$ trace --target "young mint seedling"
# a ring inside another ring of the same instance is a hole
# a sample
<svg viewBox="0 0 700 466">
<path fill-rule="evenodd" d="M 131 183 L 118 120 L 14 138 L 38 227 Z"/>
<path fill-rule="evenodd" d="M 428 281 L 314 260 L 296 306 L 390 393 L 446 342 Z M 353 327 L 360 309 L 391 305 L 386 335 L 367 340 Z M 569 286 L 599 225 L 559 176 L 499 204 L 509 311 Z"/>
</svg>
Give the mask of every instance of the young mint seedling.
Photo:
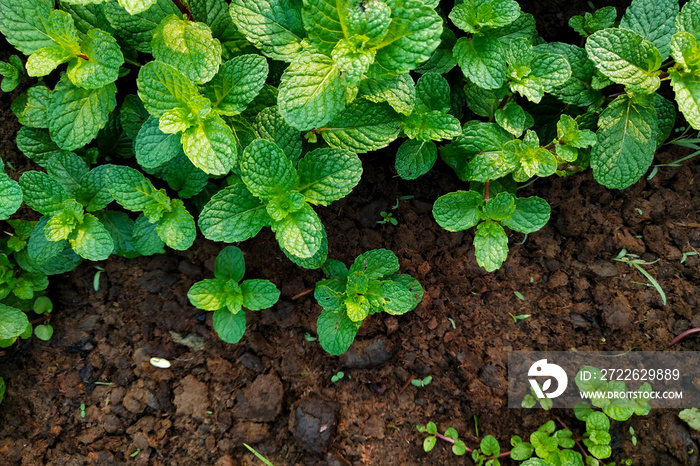
<svg viewBox="0 0 700 466">
<path fill-rule="evenodd" d="M 239 247 L 229 246 L 222 250 L 216 258 L 214 279 L 208 279 L 195 283 L 188 292 L 188 298 L 195 307 L 208 311 L 214 311 L 213 321 L 214 327 L 221 339 L 228 343 L 237 343 L 242 337 L 245 331 L 246 320 L 243 308 L 255 311 L 270 308 L 278 301 L 280 294 L 279 290 L 269 281 L 256 279 L 241 281 L 245 271 L 245 263 L 243 255 Z"/>
</svg>

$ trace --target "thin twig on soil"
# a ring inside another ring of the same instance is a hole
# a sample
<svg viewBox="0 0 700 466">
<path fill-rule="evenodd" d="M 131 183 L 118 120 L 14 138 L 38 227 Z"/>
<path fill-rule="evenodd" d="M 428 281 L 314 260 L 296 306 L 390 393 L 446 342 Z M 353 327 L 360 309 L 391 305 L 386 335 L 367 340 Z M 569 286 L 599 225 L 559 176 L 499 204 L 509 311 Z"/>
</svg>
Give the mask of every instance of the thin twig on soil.
<svg viewBox="0 0 700 466">
<path fill-rule="evenodd" d="M 670 347 L 674 345 L 682 340 L 686 337 L 692 334 L 700 332 L 700 328 L 693 328 L 683 332 L 677 336 L 670 342 L 668 346 Z"/>
<path fill-rule="evenodd" d="M 291 300 L 296 300 L 311 293 L 313 290 L 313 288 L 309 288 L 298 293 L 291 298 Z"/>
<path fill-rule="evenodd" d="M 401 395 L 405 389 L 409 386 L 410 382 L 414 379 L 414 375 L 412 374 L 410 374 L 408 379 L 407 381 L 401 389 L 398 394 L 399 395 Z"/>
</svg>

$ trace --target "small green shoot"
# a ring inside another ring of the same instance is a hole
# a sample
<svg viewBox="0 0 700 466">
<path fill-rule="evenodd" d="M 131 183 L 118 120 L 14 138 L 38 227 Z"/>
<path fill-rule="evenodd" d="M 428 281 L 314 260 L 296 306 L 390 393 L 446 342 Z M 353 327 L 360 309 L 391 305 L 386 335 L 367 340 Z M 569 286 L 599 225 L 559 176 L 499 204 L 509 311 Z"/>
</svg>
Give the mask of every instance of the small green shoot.
<svg viewBox="0 0 700 466">
<path fill-rule="evenodd" d="M 635 208 L 635 210 L 640 216 L 644 214 L 642 210 L 643 209 L 637 208 Z"/>
<path fill-rule="evenodd" d="M 638 258 L 638 256 L 634 254 L 629 254 L 626 249 L 623 248 L 617 256 L 613 260 L 625 263 L 634 267 L 648 279 L 651 284 L 657 291 L 661 297 L 664 307 L 667 302 L 666 296 L 662 288 L 659 284 L 646 270 L 641 267 L 641 265 L 652 265 L 659 261 L 648 262 Z"/>
<path fill-rule="evenodd" d="M 246 443 L 244 443 L 244 445 L 248 450 L 254 454 L 256 458 L 263 462 L 266 466 L 275 466 L 271 462 Z"/>
<path fill-rule="evenodd" d="M 424 452 L 430 452 L 435 446 L 438 438 L 439 438 L 452 444 L 452 452 L 456 455 L 460 456 L 464 455 L 467 451 L 471 452 L 471 450 L 467 448 L 464 442 L 458 439 L 458 432 L 453 428 L 449 428 L 442 434 L 438 433 L 436 424 L 430 420 L 425 426 L 421 425 L 415 426 L 419 432 L 430 434 L 424 439 L 423 446 Z"/>
<path fill-rule="evenodd" d="M 479 438 L 478 421 L 478 417 L 475 415 L 473 416 L 474 420 L 474 424 L 475 434 L 476 438 Z"/>
<path fill-rule="evenodd" d="M 382 220 L 375 222 L 379 224 L 384 224 L 389 223 L 393 225 L 393 226 L 397 226 L 398 224 L 398 220 L 394 218 L 392 213 L 388 213 L 384 211 L 383 210 L 380 214 L 382 218 Z"/>
<path fill-rule="evenodd" d="M 86 408 L 84 403 L 80 405 L 80 414 L 81 418 L 85 418 L 86 414 L 85 409 Z"/>
<path fill-rule="evenodd" d="M 138 447 L 131 455 L 130 453 L 130 457 L 133 458 L 137 456 L 141 451 L 140 447 L 139 449 Z"/>
<path fill-rule="evenodd" d="M 307 341 L 312 342 L 317 340 L 318 339 L 310 334 L 311 333 L 306 332 L 304 336 L 304 339 Z"/>
<path fill-rule="evenodd" d="M 513 291 L 514 295 L 519 299 L 523 301 L 525 300 L 525 297 L 518 291 Z"/>
<path fill-rule="evenodd" d="M 396 199 L 396 202 L 394 206 L 392 206 L 392 210 L 394 210 L 398 209 L 400 201 L 403 200 L 409 200 L 414 198 L 414 196 L 412 195 L 408 195 L 406 196 L 402 196 Z"/>
<path fill-rule="evenodd" d="M 432 376 L 429 375 L 423 379 L 413 379 L 411 380 L 411 384 L 417 387 L 424 387 L 430 384 L 432 380 Z"/>
<path fill-rule="evenodd" d="M 698 254 L 698 252 L 694 251 L 688 251 L 690 252 L 686 252 L 682 253 L 682 256 L 680 262 L 682 264 L 685 262 L 688 257 L 693 256 L 697 256 Z"/>
<path fill-rule="evenodd" d="M 635 446 L 637 445 L 637 438 L 636 438 L 634 429 L 631 425 L 629 428 L 629 432 L 631 436 L 631 440 L 634 447 Z"/>
<path fill-rule="evenodd" d="M 92 385 L 97 385 L 110 386 L 114 384 L 113 382 L 103 382 L 97 381 L 92 383 L 94 384 Z"/>
<path fill-rule="evenodd" d="M 515 324 L 516 324 L 520 321 L 531 317 L 531 315 L 529 314 L 519 315 L 515 315 L 511 313 L 508 314 L 513 318 Z"/>
<path fill-rule="evenodd" d="M 344 378 L 344 372 L 340 371 L 331 377 L 331 382 L 335 383 L 339 381 Z"/>
<path fill-rule="evenodd" d="M 93 287 L 95 291 L 99 291 L 99 286 L 101 273 L 104 272 L 104 268 L 97 266 L 94 267 L 98 270 L 97 271 L 94 276 L 93 281 Z"/>
<path fill-rule="evenodd" d="M 448 316 L 448 321 L 450 322 L 453 329 L 456 329 L 456 324 L 453 318 L 449 317 Z"/>
</svg>

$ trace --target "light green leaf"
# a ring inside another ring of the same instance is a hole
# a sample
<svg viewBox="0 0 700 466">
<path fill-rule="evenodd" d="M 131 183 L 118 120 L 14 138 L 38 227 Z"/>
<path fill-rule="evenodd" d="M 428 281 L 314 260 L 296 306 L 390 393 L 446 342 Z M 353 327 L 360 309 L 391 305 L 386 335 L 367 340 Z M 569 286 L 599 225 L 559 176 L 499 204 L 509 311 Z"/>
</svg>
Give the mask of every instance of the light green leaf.
<svg viewBox="0 0 700 466">
<path fill-rule="evenodd" d="M 134 15 L 142 13 L 148 10 L 152 5 L 156 3 L 156 0 L 118 0 L 120 6 L 124 8 L 129 14 Z"/>
<path fill-rule="evenodd" d="M 508 239 L 502 227 L 498 223 L 488 220 L 479 224 L 474 239 L 475 253 L 478 264 L 488 272 L 492 272 L 498 269 L 507 258 L 508 250 Z"/>
<path fill-rule="evenodd" d="M 563 85 L 571 76 L 571 68 L 567 60 L 563 56 L 555 54 L 541 54 L 534 56 L 528 65 L 530 70 L 525 76 L 521 77 L 517 74 L 517 70 L 512 72 L 510 67 L 508 72 L 511 73 L 510 87 L 512 91 L 517 92 L 526 97 L 531 101 L 535 103 L 539 103 L 545 92 L 550 91 L 553 87 Z"/>
<path fill-rule="evenodd" d="M 421 63 L 429 59 L 440 43 L 440 38 L 442 31 L 442 20 L 435 10 L 426 5 L 420 0 L 405 0 L 393 3 L 391 14 L 392 21 L 387 32 L 383 37 L 380 44 L 376 45 L 377 51 L 375 62 L 380 69 L 396 74 L 404 73 L 414 69 Z"/>
<path fill-rule="evenodd" d="M 393 78 L 380 80 L 376 79 L 368 78 L 361 80 L 359 84 L 359 95 L 368 100 L 375 103 L 386 102 L 397 112 L 406 115 L 410 115 L 413 111 L 416 93 L 414 83 L 409 73 L 404 73 Z"/>
<path fill-rule="evenodd" d="M 503 221 L 508 219 L 512 216 L 516 209 L 515 202 L 515 197 L 511 194 L 507 192 L 501 192 L 493 198 L 488 201 L 483 208 L 483 212 L 486 217 L 496 221 Z"/>
<path fill-rule="evenodd" d="M 305 28 L 308 32 L 308 40 L 314 47 L 324 54 L 330 56 L 331 52 L 336 44 L 342 39 L 346 37 L 344 30 L 347 26 L 347 16 L 350 16 L 353 9 L 351 3 L 341 4 L 345 25 L 341 24 L 341 19 L 336 3 L 322 0 L 307 0 L 303 2 L 302 17 Z"/>
<path fill-rule="evenodd" d="M 376 0 L 363 3 L 353 2 L 348 4 L 346 3 L 342 12 L 346 30 L 344 34 L 348 37 L 359 36 L 364 36 L 369 39 L 366 45 L 371 46 L 379 43 L 384 37 L 388 31 L 391 21 L 391 8 L 387 3 Z"/>
<path fill-rule="evenodd" d="M 135 249 L 142 255 L 147 256 L 164 252 L 164 243 L 157 234 L 156 227 L 156 223 L 151 223 L 142 213 L 135 222 L 133 230 L 133 244 Z"/>
<path fill-rule="evenodd" d="M 233 313 L 226 308 L 215 310 L 213 317 L 213 326 L 222 341 L 230 344 L 234 344 L 240 341 L 245 332 L 245 314 L 242 312 Z"/>
<path fill-rule="evenodd" d="M 165 244 L 176 250 L 188 250 L 192 245 L 196 236 L 196 229 L 194 219 L 184 206 L 183 202 L 179 199 L 173 199 L 171 203 L 171 210 L 164 212 L 157 224 L 156 231 Z"/>
<path fill-rule="evenodd" d="M 45 232 L 45 228 L 48 222 L 48 217 L 44 216 L 37 223 L 31 233 L 27 246 L 28 257 L 40 265 L 48 262 L 54 257 L 61 253 L 67 245 L 66 240 L 56 241 L 51 241 L 47 239 Z"/>
<path fill-rule="evenodd" d="M 254 311 L 271 308 L 279 299 L 280 295 L 280 291 L 276 288 L 274 284 L 267 280 L 245 280 L 240 286 L 243 298 L 243 306 L 248 309 Z"/>
<path fill-rule="evenodd" d="M 248 40 L 266 55 L 276 60 L 291 62 L 301 50 L 301 40 L 305 35 L 300 12 L 294 1 L 290 0 L 232 0 L 230 10 L 233 21 L 241 32 L 246 36 Z"/>
<path fill-rule="evenodd" d="M 0 303 L 0 339 L 14 339 L 23 333 L 29 324 L 27 314 L 20 310 Z"/>
<path fill-rule="evenodd" d="M 114 200 L 110 192 L 106 178 L 106 174 L 109 169 L 110 165 L 100 165 L 81 177 L 75 195 L 76 200 L 84 206 L 87 211 L 99 211 L 103 209 Z"/>
<path fill-rule="evenodd" d="M 87 174 L 88 168 L 83 159 L 70 152 L 54 155 L 47 163 L 47 174 L 59 182 L 64 188 L 69 198 L 75 198 L 80 187 L 82 177 Z"/>
<path fill-rule="evenodd" d="M 700 2 L 696 1 L 689 1 L 684 5 L 676 19 L 676 27 L 677 31 L 688 32 L 695 36 L 696 39 L 700 40 Z"/>
<path fill-rule="evenodd" d="M 513 230 L 527 234 L 535 232 L 543 228 L 549 220 L 551 209 L 548 203 L 543 199 L 536 196 L 525 198 L 517 198 L 515 202 L 515 210 L 511 217 L 505 220 L 501 221 L 501 224 Z"/>
<path fill-rule="evenodd" d="M 301 258 L 307 258 L 313 256 L 320 248 L 322 240 L 323 226 L 317 215 L 309 205 L 305 204 L 302 208 L 295 212 L 291 213 L 281 221 L 273 221 L 271 226 L 281 247 L 282 247 L 292 254 Z"/>
<path fill-rule="evenodd" d="M 532 49 L 536 53 L 551 53 L 561 55 L 570 63 L 571 75 L 564 83 L 554 85 L 547 91 L 562 101 L 567 104 L 585 107 L 597 102 L 602 98 L 601 92 L 591 86 L 591 80 L 596 72 L 595 66 L 586 53 L 585 49 L 578 46 L 557 42 L 538 45 Z"/>
<path fill-rule="evenodd" d="M 279 113 L 277 106 L 265 108 L 259 113 L 253 122 L 252 125 L 257 137 L 273 142 L 284 151 L 286 156 L 294 163 L 301 157 L 302 149 L 302 140 L 300 132 L 297 129 L 290 126 Z"/>
<path fill-rule="evenodd" d="M 246 148 L 241 159 L 241 168 L 243 181 L 252 194 L 266 202 L 276 196 L 283 194 L 297 186 L 298 178 L 291 161 L 285 156 L 284 152 L 273 143 L 262 139 L 257 139 Z"/>
<path fill-rule="evenodd" d="M 0 0 L 0 30 L 6 38 L 8 42 L 26 55 L 29 55 L 45 47 L 50 47 L 56 45 L 47 33 L 47 26 L 46 21 L 49 17 L 54 5 L 53 0 Z"/>
<path fill-rule="evenodd" d="M 238 164 L 238 155 L 234 137 L 231 129 L 220 116 L 212 114 L 205 120 L 185 131 L 182 135 L 181 141 L 185 153 L 194 166 L 211 175 L 225 175 Z"/>
<path fill-rule="evenodd" d="M 155 29 L 161 22 L 165 18 L 169 15 L 177 15 L 181 14 L 178 8 L 172 0 L 158 0 L 147 10 L 141 13 L 132 15 L 118 4 L 116 0 L 108 0 L 104 6 L 105 16 L 111 25 L 116 31 L 116 36 L 124 43 L 137 50 L 148 54 L 152 53 L 151 46 L 151 42 Z"/>
<path fill-rule="evenodd" d="M 41 166 L 45 166 L 49 159 L 54 155 L 63 152 L 52 140 L 47 129 L 32 128 L 24 126 L 18 130 L 16 142 L 18 149 L 25 155 Z"/>
<path fill-rule="evenodd" d="M 450 12 L 449 17 L 457 27 L 468 33 L 474 34 L 478 33 L 484 28 L 493 28 L 505 26 L 511 23 L 517 19 L 521 13 L 520 7 L 515 0 L 468 0 L 458 5 Z"/>
<path fill-rule="evenodd" d="M 153 169 L 162 165 L 173 159 L 176 155 L 182 151 L 182 147 L 179 134 L 165 134 L 159 128 L 159 119 L 150 116 L 143 124 L 134 141 L 134 148 L 137 162 L 145 169 Z"/>
<path fill-rule="evenodd" d="M 6 220 L 21 207 L 23 200 L 23 195 L 22 190 L 17 182 L 9 178 L 9 176 L 2 170 L 0 170 L 0 220 Z"/>
<path fill-rule="evenodd" d="M 575 16 L 571 17 L 568 24 L 571 27 L 583 37 L 587 37 L 597 31 L 612 27 L 616 20 L 618 14 L 614 6 L 609 6 L 598 9 L 591 14 L 587 12 L 584 16 Z"/>
<path fill-rule="evenodd" d="M 8 62 L 0 61 L 0 73 L 3 77 L 2 81 L 0 84 L 0 89 L 4 92 L 12 92 L 20 83 L 21 76 L 25 74 L 24 65 L 17 55 L 11 55 L 8 60 Z"/>
<path fill-rule="evenodd" d="M 669 44 L 672 36 L 676 30 L 675 22 L 679 9 L 677 0 L 635 0 L 626 11 L 620 23 L 620 27 L 632 30 L 638 33 L 645 39 L 653 43 L 659 51 L 663 60 L 667 59 L 670 53 Z"/>
<path fill-rule="evenodd" d="M 240 282 L 244 276 L 245 268 L 245 260 L 242 251 L 238 248 L 234 246 L 227 246 L 218 254 L 215 263 L 215 278 L 222 280 L 233 280 L 236 282 Z"/>
<path fill-rule="evenodd" d="M 74 86 L 64 75 L 51 94 L 48 107 L 49 127 L 51 138 L 62 150 L 73 150 L 85 146 L 96 137 L 99 130 L 106 125 L 110 112 L 116 108 L 116 86 L 112 83 L 98 89 L 84 89 Z"/>
<path fill-rule="evenodd" d="M 192 305 L 200 309 L 208 311 L 214 311 L 225 307 L 226 303 L 227 294 L 225 289 L 226 281 L 218 279 L 206 279 L 201 281 L 194 283 L 189 290 L 187 295 L 189 300 Z"/>
<path fill-rule="evenodd" d="M 368 279 L 373 280 L 379 279 L 395 273 L 399 270 L 400 265 L 397 257 L 392 251 L 385 249 L 376 249 L 364 253 L 357 257 L 349 270 L 350 274 L 359 272 L 365 275 Z"/>
<path fill-rule="evenodd" d="M 65 0 L 59 0 L 60 9 L 70 14 L 74 21 L 75 26 L 81 34 L 87 34 L 90 29 L 98 29 L 113 34 L 114 30 L 108 21 L 105 15 L 104 10 L 103 0 L 98 0 L 94 2 L 83 1 L 79 3 L 74 1 L 70 3 Z"/>
<path fill-rule="evenodd" d="M 450 109 L 450 89 L 447 80 L 437 73 L 427 73 L 418 79 L 415 89 L 416 94 L 415 111 L 419 113 L 426 113 L 432 111 L 437 111 L 447 113 Z"/>
<path fill-rule="evenodd" d="M 395 166 L 397 173 L 402 179 L 409 180 L 413 180 L 426 173 L 432 168 L 437 158 L 437 148 L 434 142 L 429 141 L 409 140 L 403 142 L 397 151 Z"/>
<path fill-rule="evenodd" d="M 54 331 L 52 326 L 48 324 L 37 325 L 34 329 L 34 333 L 36 337 L 43 341 L 49 341 L 53 335 Z"/>
<path fill-rule="evenodd" d="M 43 172 L 30 171 L 25 173 L 20 177 L 19 184 L 23 192 L 24 202 L 34 210 L 44 215 L 50 216 L 58 214 L 62 211 L 62 203 L 69 198 L 62 185 L 57 181 Z"/>
<path fill-rule="evenodd" d="M 222 241 L 230 243 L 243 241 L 256 235 L 264 227 L 270 225 L 271 220 L 265 209 L 265 205 L 248 190 L 243 183 L 237 183 L 216 193 L 205 206 L 199 217 L 199 226 L 204 236 L 212 241 Z"/>
<path fill-rule="evenodd" d="M 321 268 L 326 262 L 328 254 L 328 244 L 327 235 L 324 229 L 320 247 L 316 253 L 310 257 L 306 258 L 302 258 L 294 255 L 285 249 L 281 247 L 281 250 L 289 260 L 300 267 L 312 270 Z"/>
<path fill-rule="evenodd" d="M 29 57 L 26 64 L 27 74 L 33 77 L 41 77 L 49 74 L 60 65 L 68 61 L 74 57 L 74 54 L 60 45 L 53 45 L 53 46 L 41 48 Z"/>
<path fill-rule="evenodd" d="M 344 308 L 340 309 L 326 309 L 324 308 L 317 320 L 317 331 L 319 338 L 319 342 L 324 350 L 332 355 L 339 355 L 344 353 L 353 343 L 359 327 L 359 323 L 353 322 L 348 316 Z"/>
<path fill-rule="evenodd" d="M 37 128 L 48 128 L 49 124 L 47 112 L 51 92 L 42 82 L 30 88 L 13 101 L 11 108 L 22 125 Z"/>
<path fill-rule="evenodd" d="M 694 73 L 680 72 L 670 68 L 669 73 L 671 79 L 671 83 L 676 95 L 676 101 L 681 112 L 688 122 L 694 128 L 700 128 L 700 78 Z"/>
<path fill-rule="evenodd" d="M 688 409 L 681 410 L 678 416 L 679 418 L 687 423 L 689 427 L 690 427 L 694 430 L 700 430 L 700 409 L 696 408 L 692 408 Z"/>
<path fill-rule="evenodd" d="M 291 63 L 282 76 L 278 98 L 279 111 L 290 125 L 302 131 L 322 127 L 337 115 L 345 106 L 346 91 L 340 80 L 340 71 L 330 58 L 320 54 L 310 53 L 302 53 L 295 61 Z"/>
<path fill-rule="evenodd" d="M 409 138 L 424 141 L 450 139 L 457 137 L 461 134 L 461 126 L 459 120 L 451 115 L 438 111 L 431 111 L 424 113 L 414 113 L 408 117 L 402 118 L 402 128 Z"/>
<path fill-rule="evenodd" d="M 486 37 L 498 39 L 504 48 L 508 48 L 513 40 L 521 39 L 525 39 L 531 44 L 536 36 L 536 21 L 532 14 L 521 12 L 517 19 L 510 24 L 496 28 L 483 29 L 480 33 Z"/>
<path fill-rule="evenodd" d="M 257 55 L 242 55 L 224 63 L 212 80 L 205 88 L 205 95 L 212 101 L 212 107 L 222 114 L 233 115 L 243 112 L 251 101 L 256 97 L 266 80 L 268 73 L 268 65 L 264 57 Z"/>
<path fill-rule="evenodd" d="M 220 41 L 223 49 L 223 58 L 228 58 L 233 54 L 252 48 L 244 36 L 236 27 L 229 12 L 229 4 L 224 0 L 189 0 L 189 8 L 194 20 L 205 23 L 210 27 L 213 37 Z"/>
<path fill-rule="evenodd" d="M 654 44 L 644 39 L 639 33 L 626 29 L 605 29 L 595 33 L 589 37 L 586 43 L 586 50 L 590 58 L 601 73 L 617 83 L 634 86 L 649 94 L 653 92 L 660 86 L 659 71 L 663 58 Z"/>
<path fill-rule="evenodd" d="M 389 281 L 377 281 L 373 282 L 368 291 L 367 296 L 372 305 L 379 307 L 389 314 L 394 315 L 401 315 L 414 309 L 417 304 L 411 291 L 400 283 L 388 280 Z"/>
<path fill-rule="evenodd" d="M 146 177 L 137 170 L 123 166 L 111 166 L 105 175 L 107 180 L 110 192 L 116 201 L 123 207 L 132 211 L 143 211 L 148 220 L 154 222 L 159 220 L 165 210 L 169 209 L 170 205 L 170 201 L 163 190 L 157 191 Z"/>
<path fill-rule="evenodd" d="M 399 121 L 396 114 L 387 104 L 376 104 L 364 99 L 357 99 L 324 127 L 318 130 L 330 147 L 349 150 L 359 154 L 380 149 L 390 144 L 399 135 Z"/>
<path fill-rule="evenodd" d="M 503 146 L 503 151 L 513 156 L 517 162 L 518 166 L 513 175 L 513 179 L 518 182 L 523 182 L 534 176 L 545 177 L 554 174 L 557 168 L 557 164 L 556 157 L 548 150 L 540 146 L 538 137 L 533 131 L 528 130 L 522 140 L 514 139 Z"/>
<path fill-rule="evenodd" d="M 180 107 L 187 108 L 192 100 L 200 96 L 198 91 L 192 82 L 175 68 L 165 63 L 158 61 L 152 61 L 141 67 L 137 80 L 138 94 L 148 112 L 155 117 L 159 117 L 169 110 Z"/>
<path fill-rule="evenodd" d="M 446 230 L 455 232 L 467 229 L 477 225 L 480 219 L 480 211 L 483 207 L 483 197 L 478 192 L 472 191 L 458 191 L 441 196 L 436 201 L 432 209 L 433 216 L 438 224 Z"/>
<path fill-rule="evenodd" d="M 176 15 L 171 15 L 162 20 L 154 32 L 151 47 L 154 58 L 175 68 L 195 84 L 203 84 L 209 82 L 217 72 L 222 62 L 222 51 L 220 42 L 212 37 L 211 30 L 205 24 L 181 19 Z"/>
<path fill-rule="evenodd" d="M 625 94 L 614 100 L 600 116 L 597 134 L 598 140 L 591 153 L 590 163 L 594 177 L 598 182 L 609 188 L 620 189 L 630 186 L 638 180 L 647 170 L 651 164 L 656 147 L 656 140 L 658 128 L 658 120 L 653 106 L 640 103 Z"/>
<path fill-rule="evenodd" d="M 118 78 L 120 66 L 125 62 L 122 52 L 115 39 L 109 34 L 98 29 L 91 29 L 81 43 L 80 49 L 81 53 L 68 65 L 67 74 L 72 83 L 80 87 L 90 89 L 97 89 L 113 82 Z"/>
<path fill-rule="evenodd" d="M 309 153 L 299 162 L 298 169 L 299 180 L 297 189 L 305 196 L 307 202 L 314 204 L 327 205 L 348 195 L 359 182 L 362 174 L 362 163 L 356 154 L 345 150 L 322 148 Z"/>
<path fill-rule="evenodd" d="M 471 38 L 460 38 L 455 45 L 453 52 L 456 59 L 465 76 L 477 85 L 485 89 L 497 89 L 501 87 L 505 81 L 507 64 L 504 59 L 504 51 L 498 39 L 483 37 L 478 35 Z"/>
<path fill-rule="evenodd" d="M 114 245 L 111 235 L 98 219 L 94 216 L 90 214 L 85 214 L 82 222 L 77 225 L 68 238 L 69 243 L 75 252 L 80 256 L 88 260 L 97 261 L 107 259 L 114 249 Z"/>
</svg>

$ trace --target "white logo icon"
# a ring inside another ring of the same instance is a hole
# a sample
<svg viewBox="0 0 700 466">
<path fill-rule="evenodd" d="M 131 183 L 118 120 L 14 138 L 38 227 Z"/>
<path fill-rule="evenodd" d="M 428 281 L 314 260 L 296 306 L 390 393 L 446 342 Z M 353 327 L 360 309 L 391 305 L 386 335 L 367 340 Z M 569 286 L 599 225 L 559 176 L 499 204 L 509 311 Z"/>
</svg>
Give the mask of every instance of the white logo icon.
<svg viewBox="0 0 700 466">
<path fill-rule="evenodd" d="M 555 364 L 551 364 L 547 363 L 547 359 L 542 359 L 535 362 L 529 369 L 528 376 L 533 377 L 548 377 L 541 387 L 535 379 L 529 379 L 530 384 L 535 394 L 539 399 L 550 398 L 555 398 L 561 395 L 567 389 L 568 379 L 566 373 L 561 367 Z M 552 378 L 556 380 L 557 384 L 556 390 L 552 392 L 548 392 L 551 386 Z"/>
</svg>

